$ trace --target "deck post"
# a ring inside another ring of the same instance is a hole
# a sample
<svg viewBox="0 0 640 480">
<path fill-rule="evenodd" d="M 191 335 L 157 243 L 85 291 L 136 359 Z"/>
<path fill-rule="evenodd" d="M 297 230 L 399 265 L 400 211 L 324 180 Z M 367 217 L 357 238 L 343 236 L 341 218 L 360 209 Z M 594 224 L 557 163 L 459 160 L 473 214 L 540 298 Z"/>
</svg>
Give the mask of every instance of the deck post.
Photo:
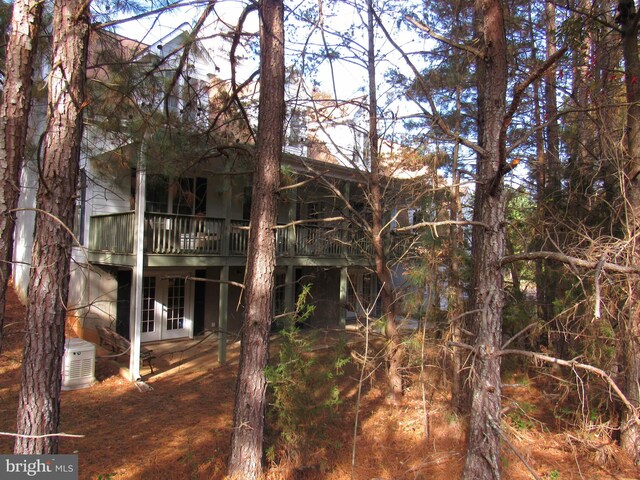
<svg viewBox="0 0 640 480">
<path fill-rule="evenodd" d="M 339 233 L 341 241 L 340 244 L 340 252 L 343 254 L 349 255 L 351 249 L 349 244 L 351 243 L 348 239 L 351 235 L 348 228 L 348 222 L 343 222 L 343 227 Z M 347 180 L 344 181 L 343 189 L 342 194 L 347 205 L 351 204 L 351 183 Z M 344 314 L 346 319 L 346 296 L 344 306 L 345 313 Z M 341 273 L 341 279 L 342 277 L 342 271 Z M 342 293 L 342 286 L 341 291 Z"/>
<path fill-rule="evenodd" d="M 227 331 L 228 309 L 228 303 L 229 287 L 228 283 L 229 277 L 229 265 L 222 266 L 220 273 L 219 297 L 218 342 L 218 360 L 220 364 L 226 363 Z"/>
<path fill-rule="evenodd" d="M 339 324 L 340 328 L 344 330 L 346 327 L 346 318 L 348 295 L 348 267 L 341 267 L 340 272 L 340 287 L 339 310 Z"/>
<path fill-rule="evenodd" d="M 224 222 L 222 226 L 220 251 L 220 255 L 225 258 L 229 256 L 230 251 L 231 231 L 231 218 L 232 196 L 232 177 L 228 175 L 224 177 L 224 181 L 222 195 L 222 206 L 224 214 Z M 229 174 L 229 166 L 225 165 L 225 172 Z"/>
<path fill-rule="evenodd" d="M 297 188 L 293 188 L 288 191 L 287 196 L 289 206 L 287 216 L 287 220 L 291 225 L 289 226 L 288 245 L 286 251 L 289 256 L 296 256 L 296 247 L 297 243 L 296 236 L 296 225 L 293 223 L 296 221 L 297 205 Z M 287 271 L 287 276 L 289 276 L 289 271 Z M 287 280 L 287 285 L 289 285 L 289 280 Z M 289 307 L 289 302 L 285 304 Z"/>
<path fill-rule="evenodd" d="M 132 273 L 132 300 L 130 310 L 130 342 L 131 346 L 129 372 L 130 381 L 137 381 L 140 377 L 141 324 L 142 316 L 142 308 L 144 261 L 144 227 L 146 188 L 146 174 L 144 163 L 146 152 L 146 141 L 142 139 L 136 174 L 135 222 L 134 235 L 134 250 L 135 262 Z"/>
<path fill-rule="evenodd" d="M 294 298 L 295 294 L 295 287 L 294 268 L 291 264 L 286 267 L 285 286 L 285 299 L 284 297 L 285 305 L 285 312 L 291 312 L 295 311 L 295 305 L 296 299 Z"/>
</svg>

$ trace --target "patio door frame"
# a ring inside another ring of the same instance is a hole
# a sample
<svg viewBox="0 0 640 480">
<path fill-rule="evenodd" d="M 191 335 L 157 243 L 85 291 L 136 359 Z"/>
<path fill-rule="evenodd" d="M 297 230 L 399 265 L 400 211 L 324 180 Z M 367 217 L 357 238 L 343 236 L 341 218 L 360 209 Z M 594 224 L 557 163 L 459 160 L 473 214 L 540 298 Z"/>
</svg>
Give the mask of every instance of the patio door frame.
<svg viewBox="0 0 640 480">
<path fill-rule="evenodd" d="M 144 272 L 143 298 L 141 342 L 147 342 L 167 340 L 182 338 L 193 338 L 193 328 L 194 292 L 193 283 L 178 277 L 194 276 L 194 271 L 183 271 L 178 272 L 164 271 Z M 170 311 L 169 298 L 171 283 L 184 282 L 182 304 L 172 308 L 182 308 L 182 328 L 176 329 L 168 329 L 168 323 Z M 155 284 L 154 299 L 148 298 L 147 279 L 154 279 Z M 149 320 L 149 312 L 153 312 L 153 318 L 154 330 L 145 332 L 145 325 Z"/>
</svg>

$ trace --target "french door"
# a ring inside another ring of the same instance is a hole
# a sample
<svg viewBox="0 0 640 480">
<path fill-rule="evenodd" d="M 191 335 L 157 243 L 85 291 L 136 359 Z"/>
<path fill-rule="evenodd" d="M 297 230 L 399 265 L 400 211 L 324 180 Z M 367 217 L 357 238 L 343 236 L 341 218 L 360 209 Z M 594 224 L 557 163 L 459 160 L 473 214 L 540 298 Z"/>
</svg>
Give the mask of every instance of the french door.
<svg viewBox="0 0 640 480">
<path fill-rule="evenodd" d="M 143 280 L 143 291 L 141 333 L 141 341 L 145 342 L 189 337 L 193 336 L 193 290 L 191 282 L 187 282 L 184 278 L 159 275 L 145 276 Z"/>
</svg>

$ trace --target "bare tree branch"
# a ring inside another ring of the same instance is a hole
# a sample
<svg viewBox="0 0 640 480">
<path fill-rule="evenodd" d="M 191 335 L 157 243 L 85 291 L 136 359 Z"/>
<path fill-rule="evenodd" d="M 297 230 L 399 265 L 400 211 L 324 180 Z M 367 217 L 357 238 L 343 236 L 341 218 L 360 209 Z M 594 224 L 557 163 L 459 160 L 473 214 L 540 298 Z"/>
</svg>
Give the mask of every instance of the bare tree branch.
<svg viewBox="0 0 640 480">
<path fill-rule="evenodd" d="M 468 45 L 457 43 L 439 34 L 432 29 L 427 25 L 418 21 L 409 15 L 404 15 L 406 20 L 417 28 L 429 34 L 433 38 L 454 48 L 460 50 L 468 52 L 481 59 L 485 56 L 483 52 Z"/>
<path fill-rule="evenodd" d="M 251 3 L 244 9 L 239 19 L 234 33 L 232 45 L 229 55 L 230 58 L 231 70 L 232 98 L 236 103 L 246 124 L 251 137 L 255 143 L 256 137 L 245 109 L 237 94 L 253 77 L 259 73 L 258 71 L 255 72 L 239 87 L 236 82 L 236 69 L 237 63 L 236 52 L 243 29 L 244 22 L 249 14 L 253 11 L 258 9 L 258 3 Z"/>
<path fill-rule="evenodd" d="M 209 15 L 213 10 L 216 0 L 209 2 L 199 18 L 192 31 L 189 35 L 189 39 L 186 43 L 180 59 L 179 64 L 176 69 L 167 90 L 164 101 L 165 115 L 168 119 L 170 112 L 170 105 L 169 104 L 171 95 L 180 77 L 183 73 L 186 64 L 190 53 L 197 36 Z"/>
<path fill-rule="evenodd" d="M 321 218 L 313 219 L 299 220 L 293 221 L 283 225 L 278 225 L 274 227 L 274 230 L 283 229 L 296 225 L 300 225 L 319 222 L 333 222 L 342 221 L 346 218 L 342 216 L 338 216 L 336 217 Z"/>
<path fill-rule="evenodd" d="M 304 180 L 291 185 L 287 185 L 279 188 L 277 192 L 282 192 L 284 191 L 293 189 L 304 186 L 320 178 L 323 174 L 324 173 L 317 173 L 317 174 Z"/>
<path fill-rule="evenodd" d="M 638 409 L 635 408 L 608 373 L 601 369 L 588 364 L 581 363 L 574 360 L 565 360 L 539 353 L 530 351 L 513 349 L 502 349 L 494 352 L 493 355 L 499 356 L 510 355 L 520 355 L 546 362 L 571 368 L 572 370 L 579 369 L 593 373 L 601 377 L 632 414 L 634 423 L 640 424 L 640 420 L 638 417 Z M 448 346 L 463 348 L 475 352 L 475 348 L 467 344 L 458 342 L 449 342 Z"/>
<path fill-rule="evenodd" d="M 552 260 L 561 262 L 569 265 L 573 267 L 580 267 L 595 270 L 598 265 L 599 261 L 592 261 L 570 256 L 559 252 L 542 251 L 511 255 L 503 257 L 501 264 L 503 266 L 509 263 L 519 261 L 540 260 Z M 603 262 L 601 268 L 606 271 L 624 274 L 640 274 L 640 266 L 630 265 L 628 266 L 620 265 L 610 262 Z"/>
<path fill-rule="evenodd" d="M 153 15 L 157 15 L 179 8 L 202 5 L 207 4 L 209 0 L 195 0 L 191 1 L 178 1 L 159 8 L 128 17 L 96 24 L 92 28 L 102 29 L 145 18 Z"/>
<path fill-rule="evenodd" d="M 226 281 L 215 279 L 210 279 L 201 277 L 197 277 L 188 275 L 168 275 L 163 277 L 165 279 L 183 279 L 186 281 L 204 282 L 209 283 L 221 284 L 225 284 L 237 287 L 241 289 L 245 288 L 244 284 L 232 281 Z"/>
<path fill-rule="evenodd" d="M 504 118 L 500 134 L 501 144 L 505 146 L 501 154 L 501 163 L 506 165 L 506 138 L 507 130 L 521 102 L 525 91 L 532 83 L 538 79 L 558 61 L 567 51 L 566 46 L 557 51 L 536 69 L 531 72 L 527 78 L 515 86 L 512 100 Z"/>
<path fill-rule="evenodd" d="M 471 225 L 486 227 L 484 228 L 489 228 L 489 226 L 483 222 L 471 221 L 460 221 L 448 220 L 446 221 L 427 222 L 422 222 L 412 225 L 401 227 L 396 228 L 396 232 L 401 232 L 410 231 L 418 229 L 425 227 L 436 228 L 440 226 L 450 225 L 473 226 Z"/>
<path fill-rule="evenodd" d="M 577 362 L 573 360 L 564 360 L 540 353 L 522 350 L 513 349 L 499 350 L 496 355 L 520 355 L 550 363 L 568 367 L 572 369 L 581 369 L 595 374 L 602 378 L 610 387 L 616 395 L 633 415 L 635 423 L 640 424 L 640 419 L 638 419 L 638 410 L 633 406 L 608 373 L 603 370 L 588 364 Z"/>
<path fill-rule="evenodd" d="M 401 47 L 394 40 L 378 15 L 377 12 L 373 12 L 376 21 L 385 35 L 387 39 L 400 55 L 413 72 L 432 110 L 431 114 L 424 109 L 423 111 L 445 134 L 451 138 L 459 141 L 460 143 L 482 155 L 486 152 L 481 146 L 456 133 L 452 130 L 438 113 L 435 103 L 430 93 L 430 89 L 421 73 Z M 419 107 L 421 102 L 416 102 Z"/>
</svg>

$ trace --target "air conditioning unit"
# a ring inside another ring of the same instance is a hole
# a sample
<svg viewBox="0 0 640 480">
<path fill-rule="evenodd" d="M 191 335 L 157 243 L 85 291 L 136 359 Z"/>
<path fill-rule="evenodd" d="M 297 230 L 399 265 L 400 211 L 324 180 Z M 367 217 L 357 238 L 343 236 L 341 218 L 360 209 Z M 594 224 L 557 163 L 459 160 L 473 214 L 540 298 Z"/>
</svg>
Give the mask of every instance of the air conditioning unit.
<svg viewBox="0 0 640 480">
<path fill-rule="evenodd" d="M 86 388 L 92 385 L 96 382 L 95 373 L 95 368 L 96 348 L 94 344 L 78 338 L 70 338 L 65 340 L 65 350 L 63 358 L 62 387 L 63 391 Z"/>
</svg>

